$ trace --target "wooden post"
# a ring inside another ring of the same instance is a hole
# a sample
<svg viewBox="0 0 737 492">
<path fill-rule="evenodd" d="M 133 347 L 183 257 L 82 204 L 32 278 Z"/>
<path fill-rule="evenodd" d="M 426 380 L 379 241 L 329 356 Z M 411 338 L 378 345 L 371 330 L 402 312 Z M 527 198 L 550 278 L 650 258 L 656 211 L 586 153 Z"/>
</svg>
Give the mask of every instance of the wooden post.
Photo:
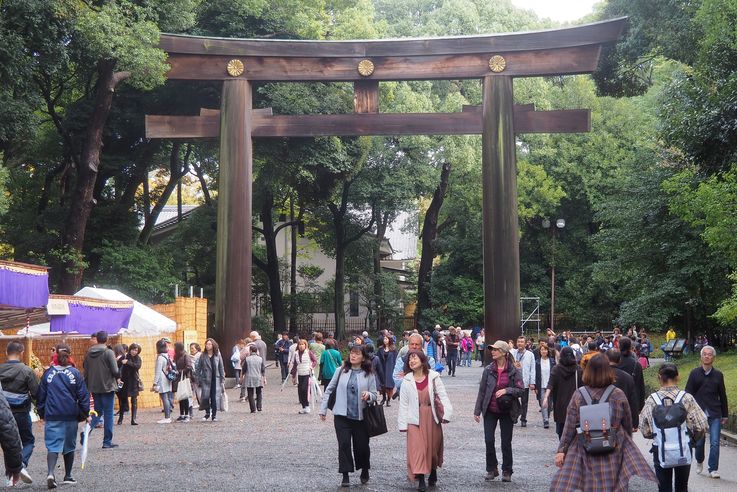
<svg viewBox="0 0 737 492">
<path fill-rule="evenodd" d="M 508 76 L 486 76 L 483 81 L 482 126 L 483 245 L 484 321 L 486 343 L 490 344 L 498 340 L 516 339 L 519 333 L 520 320 L 519 305 L 520 289 L 515 137 L 513 121 L 513 79 Z"/>
<path fill-rule="evenodd" d="M 249 334 L 251 330 L 252 209 L 252 144 L 251 133 L 252 87 L 248 79 L 226 80 L 223 84 L 220 119 L 220 158 L 217 235 L 216 310 L 216 336 L 224 353 L 229 354 L 237 339 Z"/>
</svg>

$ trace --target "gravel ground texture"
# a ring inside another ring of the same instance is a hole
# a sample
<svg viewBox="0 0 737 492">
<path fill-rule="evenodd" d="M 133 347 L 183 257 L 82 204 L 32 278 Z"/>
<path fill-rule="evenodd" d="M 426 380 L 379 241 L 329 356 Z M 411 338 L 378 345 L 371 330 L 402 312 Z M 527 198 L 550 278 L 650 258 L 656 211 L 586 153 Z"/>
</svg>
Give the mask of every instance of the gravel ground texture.
<svg viewBox="0 0 737 492">
<path fill-rule="evenodd" d="M 305 491 L 343 490 L 337 470 L 337 445 L 330 412 L 326 422 L 321 422 L 316 411 L 300 416 L 296 388 L 290 383 L 281 391 L 279 369 L 271 366 L 267 371 L 268 385 L 264 390 L 264 412 L 251 414 L 247 403 L 238 403 L 238 390 L 229 390 L 230 412 L 218 414 L 219 422 L 201 422 L 202 412 L 196 412 L 194 421 L 187 423 L 157 424 L 161 411 L 147 410 L 139 412 L 139 426 L 130 426 L 128 415 L 124 424 L 114 428 L 114 441 L 120 448 L 101 450 L 102 428 L 91 434 L 89 455 L 84 471 L 75 463 L 76 485 L 59 485 L 61 489 L 120 491 L 153 491 L 238 490 L 261 491 L 297 489 Z M 473 411 L 481 370 L 475 362 L 473 368 L 459 367 L 455 377 L 442 376 L 455 412 L 454 421 L 444 426 L 445 464 L 438 472 L 439 481 L 436 491 L 462 491 L 476 489 L 538 491 L 547 490 L 555 470 L 553 460 L 558 441 L 553 428 L 544 430 L 537 403 L 531 400 L 527 429 L 515 425 L 513 441 L 515 472 L 511 483 L 485 482 L 483 425 L 473 422 Z M 409 491 L 417 488 L 406 479 L 406 438 L 396 430 L 397 403 L 385 410 L 390 433 L 371 439 L 371 479 L 367 485 L 361 486 L 357 472 L 351 476 L 351 489 L 370 491 Z M 697 476 L 693 467 L 690 490 L 737 490 L 737 448 L 722 446 L 721 451 L 721 481 Z M 17 486 L 29 490 L 46 490 L 46 452 L 41 424 L 35 423 L 36 446 L 29 469 L 35 484 Z M 634 478 L 631 491 L 657 491 L 655 484 Z M 638 444 L 645 454 L 650 445 L 637 435 Z M 61 460 L 55 475 L 60 482 L 63 475 Z"/>
</svg>

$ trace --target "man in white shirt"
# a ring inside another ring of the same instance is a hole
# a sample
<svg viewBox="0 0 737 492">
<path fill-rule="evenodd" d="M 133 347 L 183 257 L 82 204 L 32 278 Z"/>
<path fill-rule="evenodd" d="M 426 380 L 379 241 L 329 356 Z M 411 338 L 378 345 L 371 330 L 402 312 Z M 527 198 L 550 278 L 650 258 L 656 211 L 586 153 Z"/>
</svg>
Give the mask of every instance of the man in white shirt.
<svg viewBox="0 0 737 492">
<path fill-rule="evenodd" d="M 515 361 L 515 367 L 522 370 L 523 382 L 525 389 L 522 397 L 521 414 L 521 427 L 526 427 L 527 421 L 527 414 L 530 390 L 535 391 L 536 374 L 535 359 L 533 353 L 525 348 L 526 340 L 524 336 L 520 336 L 517 340 L 517 349 L 511 349 L 511 353 Z"/>
</svg>

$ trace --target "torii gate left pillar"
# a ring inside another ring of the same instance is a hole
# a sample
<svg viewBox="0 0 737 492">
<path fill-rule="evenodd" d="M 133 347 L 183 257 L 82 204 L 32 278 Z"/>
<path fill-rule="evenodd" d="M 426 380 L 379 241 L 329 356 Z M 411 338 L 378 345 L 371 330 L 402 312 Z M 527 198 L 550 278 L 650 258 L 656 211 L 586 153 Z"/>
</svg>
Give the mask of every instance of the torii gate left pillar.
<svg viewBox="0 0 737 492">
<path fill-rule="evenodd" d="M 252 288 L 251 277 L 252 231 L 251 217 L 252 209 L 252 85 L 249 80 L 241 78 L 223 81 L 220 117 L 220 160 L 217 225 L 216 320 L 216 327 L 221 329 L 222 342 L 233 343 L 236 334 L 246 334 L 251 332 L 251 304 Z M 236 320 L 243 326 L 227 326 Z M 223 293 L 232 293 L 228 297 Z"/>
</svg>

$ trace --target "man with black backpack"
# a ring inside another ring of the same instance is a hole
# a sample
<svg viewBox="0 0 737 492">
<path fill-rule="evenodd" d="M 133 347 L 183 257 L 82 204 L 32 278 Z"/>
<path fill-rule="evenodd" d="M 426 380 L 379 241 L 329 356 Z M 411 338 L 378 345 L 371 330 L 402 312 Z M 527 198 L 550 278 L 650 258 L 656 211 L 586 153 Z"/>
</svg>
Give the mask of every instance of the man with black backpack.
<svg viewBox="0 0 737 492">
<path fill-rule="evenodd" d="M 619 349 L 621 353 L 620 363 L 615 366 L 633 377 L 635 386 L 634 401 L 629 402 L 633 408 L 633 414 L 639 414 L 644 405 L 646 394 L 645 389 L 644 378 L 641 366 L 632 351 L 632 340 L 627 337 L 622 337 L 619 341 Z M 636 426 L 632 432 L 637 432 Z"/>
<path fill-rule="evenodd" d="M 648 397 L 640 417 L 642 436 L 648 439 L 653 439 L 653 456 L 654 466 L 659 485 L 659 490 L 674 490 L 678 492 L 687 492 L 692 457 L 691 453 L 692 443 L 702 437 L 708 426 L 706 416 L 692 395 L 678 388 L 678 369 L 673 363 L 665 363 L 659 369 L 660 389 Z"/>
</svg>

